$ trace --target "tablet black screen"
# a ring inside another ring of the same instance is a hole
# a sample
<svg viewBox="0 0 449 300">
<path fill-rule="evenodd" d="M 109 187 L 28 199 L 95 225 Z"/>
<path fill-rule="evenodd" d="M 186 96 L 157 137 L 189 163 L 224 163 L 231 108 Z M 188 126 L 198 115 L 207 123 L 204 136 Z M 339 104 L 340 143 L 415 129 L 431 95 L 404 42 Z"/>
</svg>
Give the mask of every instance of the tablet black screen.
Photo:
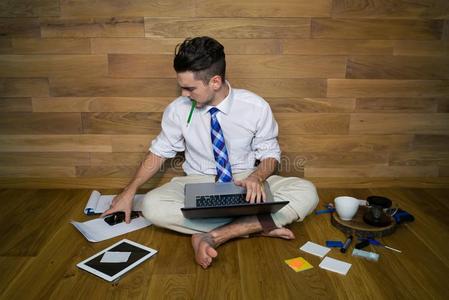
<svg viewBox="0 0 449 300">
<path fill-rule="evenodd" d="M 107 252 L 111 251 L 120 252 L 131 252 L 130 256 L 127 262 L 119 263 L 104 263 L 100 262 L 104 254 L 102 253 L 84 264 L 92 268 L 109 276 L 113 276 L 129 266 L 137 261 L 146 255 L 151 252 L 141 248 L 140 248 L 126 242 L 123 242 L 108 250 Z"/>
</svg>

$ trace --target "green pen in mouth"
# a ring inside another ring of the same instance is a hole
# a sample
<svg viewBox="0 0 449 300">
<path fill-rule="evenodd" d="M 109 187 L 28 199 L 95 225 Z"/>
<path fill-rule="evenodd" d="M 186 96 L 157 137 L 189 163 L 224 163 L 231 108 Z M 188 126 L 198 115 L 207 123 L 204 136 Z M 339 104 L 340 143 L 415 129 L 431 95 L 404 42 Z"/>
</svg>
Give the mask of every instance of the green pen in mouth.
<svg viewBox="0 0 449 300">
<path fill-rule="evenodd" d="M 196 101 L 192 99 L 191 100 L 191 107 L 188 117 L 187 121 L 187 125 L 189 125 L 191 121 L 194 109 L 195 109 L 196 105 Z"/>
</svg>

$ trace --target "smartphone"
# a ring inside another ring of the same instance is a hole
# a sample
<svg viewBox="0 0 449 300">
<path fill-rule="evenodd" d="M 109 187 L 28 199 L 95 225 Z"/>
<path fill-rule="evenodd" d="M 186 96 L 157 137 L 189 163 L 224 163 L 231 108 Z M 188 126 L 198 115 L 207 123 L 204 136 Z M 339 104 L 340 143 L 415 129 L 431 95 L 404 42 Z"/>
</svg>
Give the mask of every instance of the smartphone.
<svg viewBox="0 0 449 300">
<path fill-rule="evenodd" d="M 105 217 L 104 220 L 107 223 L 112 226 L 125 221 L 125 213 L 121 211 L 119 211 Z M 132 211 L 131 214 L 131 219 L 133 219 L 139 217 L 139 213 L 136 211 Z"/>
</svg>

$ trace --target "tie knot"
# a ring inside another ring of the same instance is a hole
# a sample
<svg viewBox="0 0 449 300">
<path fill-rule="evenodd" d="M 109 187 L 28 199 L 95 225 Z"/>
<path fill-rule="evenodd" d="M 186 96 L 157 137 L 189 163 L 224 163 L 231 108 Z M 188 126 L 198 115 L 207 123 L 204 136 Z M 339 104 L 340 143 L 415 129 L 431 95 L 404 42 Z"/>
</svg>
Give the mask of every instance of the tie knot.
<svg viewBox="0 0 449 300">
<path fill-rule="evenodd" d="M 209 112 L 213 118 L 219 111 L 219 109 L 215 108 L 217 107 L 212 107 L 209 111 Z"/>
</svg>

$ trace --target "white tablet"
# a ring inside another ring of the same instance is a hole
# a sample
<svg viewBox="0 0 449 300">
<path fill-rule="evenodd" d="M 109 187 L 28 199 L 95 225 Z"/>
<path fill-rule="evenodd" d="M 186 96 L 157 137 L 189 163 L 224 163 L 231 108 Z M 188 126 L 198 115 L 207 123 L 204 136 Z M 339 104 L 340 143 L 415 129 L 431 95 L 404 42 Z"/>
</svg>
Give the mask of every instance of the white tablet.
<svg viewBox="0 0 449 300">
<path fill-rule="evenodd" d="M 110 282 L 118 280 L 122 275 L 157 253 L 157 250 L 150 248 L 126 239 L 124 239 L 81 262 L 76 266 Z"/>
</svg>

